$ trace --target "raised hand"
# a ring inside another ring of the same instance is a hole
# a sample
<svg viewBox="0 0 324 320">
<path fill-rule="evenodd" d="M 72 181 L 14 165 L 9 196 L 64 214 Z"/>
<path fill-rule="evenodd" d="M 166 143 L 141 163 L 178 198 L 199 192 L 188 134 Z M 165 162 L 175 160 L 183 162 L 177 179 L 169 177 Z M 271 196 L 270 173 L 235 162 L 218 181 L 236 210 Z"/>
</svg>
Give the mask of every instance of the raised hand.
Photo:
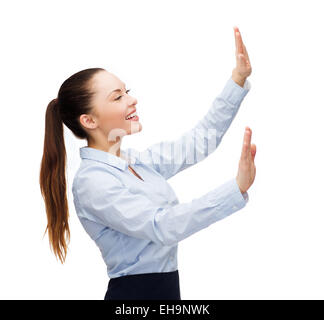
<svg viewBox="0 0 324 320">
<path fill-rule="evenodd" d="M 256 172 L 256 167 L 254 163 L 256 152 L 256 145 L 251 143 L 252 130 L 247 126 L 245 129 L 243 145 L 241 155 L 239 162 L 239 167 L 237 175 L 236 180 L 240 189 L 241 193 L 243 193 L 247 191 L 253 183 L 255 178 Z"/>
<path fill-rule="evenodd" d="M 238 84 L 243 87 L 246 78 L 252 73 L 252 69 L 247 50 L 243 42 L 241 34 L 238 28 L 239 27 L 234 27 L 234 33 L 236 49 L 236 67 L 233 69 L 232 74 L 232 79 Z"/>
</svg>

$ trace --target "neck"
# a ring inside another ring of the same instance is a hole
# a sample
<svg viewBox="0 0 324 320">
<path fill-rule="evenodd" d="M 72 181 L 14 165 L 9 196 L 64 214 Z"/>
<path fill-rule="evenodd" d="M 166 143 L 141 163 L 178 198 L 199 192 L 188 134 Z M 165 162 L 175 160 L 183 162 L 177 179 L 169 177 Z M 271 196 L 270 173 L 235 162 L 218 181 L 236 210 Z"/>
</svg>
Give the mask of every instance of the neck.
<svg viewBox="0 0 324 320">
<path fill-rule="evenodd" d="M 121 143 L 121 139 L 120 138 L 118 139 L 117 137 L 117 142 L 115 141 L 111 142 L 106 140 L 107 141 L 98 142 L 94 143 L 93 141 L 88 141 L 88 147 L 89 147 L 101 150 L 107 152 L 108 152 L 118 157 L 121 157 L 120 150 Z"/>
</svg>

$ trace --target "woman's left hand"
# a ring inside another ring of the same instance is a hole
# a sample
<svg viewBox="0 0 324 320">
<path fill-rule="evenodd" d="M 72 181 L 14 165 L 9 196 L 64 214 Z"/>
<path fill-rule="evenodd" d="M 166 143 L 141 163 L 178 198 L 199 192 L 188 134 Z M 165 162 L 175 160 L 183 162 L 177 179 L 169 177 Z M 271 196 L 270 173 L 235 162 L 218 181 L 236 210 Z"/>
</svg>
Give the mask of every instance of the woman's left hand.
<svg viewBox="0 0 324 320">
<path fill-rule="evenodd" d="M 244 85 L 245 80 L 252 72 L 251 64 L 249 58 L 248 53 L 244 44 L 242 40 L 241 34 L 238 28 L 239 27 L 233 27 L 234 31 L 236 50 L 236 67 L 233 69 L 232 73 L 232 77 L 235 82 L 242 86 Z"/>
</svg>

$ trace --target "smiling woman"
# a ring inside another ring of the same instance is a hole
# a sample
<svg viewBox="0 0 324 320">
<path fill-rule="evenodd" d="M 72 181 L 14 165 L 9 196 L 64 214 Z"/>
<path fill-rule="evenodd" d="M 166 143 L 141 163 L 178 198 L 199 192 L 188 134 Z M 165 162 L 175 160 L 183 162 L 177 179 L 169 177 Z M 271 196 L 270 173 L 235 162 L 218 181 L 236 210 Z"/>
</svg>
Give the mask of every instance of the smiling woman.
<svg viewBox="0 0 324 320">
<path fill-rule="evenodd" d="M 81 123 L 89 134 L 88 145 L 95 148 L 108 152 L 109 150 L 118 156 L 120 156 L 120 152 L 119 148 L 120 144 L 115 146 L 116 149 L 112 148 L 116 141 L 116 139 L 121 139 L 123 136 L 132 134 L 142 130 L 142 126 L 137 117 L 131 119 L 132 121 L 136 120 L 137 122 L 130 123 L 126 117 L 136 111 L 137 100 L 131 96 L 129 94 L 130 89 L 126 90 L 125 84 L 118 77 L 111 73 L 104 71 L 95 75 L 92 82 L 92 89 L 95 94 L 92 100 L 93 112 L 93 116 L 88 114 L 84 114 L 80 116 L 80 121 Z M 108 95 L 105 94 L 109 91 Z"/>
<path fill-rule="evenodd" d="M 69 215 L 65 179 L 66 153 L 64 141 L 63 124 L 67 126 L 77 138 L 88 140 L 86 146 L 80 148 L 81 163 L 73 179 L 72 189 L 75 211 L 83 227 L 98 247 L 106 264 L 109 280 L 105 299 L 165 299 L 180 300 L 180 290 L 177 257 L 178 242 L 243 208 L 249 200 L 247 191 L 254 181 L 255 173 L 254 159 L 256 150 L 255 145 L 251 145 L 251 129 L 246 128 L 237 176 L 189 203 L 179 203 L 177 196 L 167 180 L 187 168 L 203 160 L 217 148 L 235 116 L 244 98 L 251 88 L 247 78 L 251 71 L 249 60 L 238 29 L 233 28 L 235 32 L 237 64 L 220 94 L 216 97 L 207 113 L 198 121 L 195 126 L 172 141 L 160 141 L 140 152 L 132 148 L 120 149 L 122 137 L 141 131 L 142 127 L 136 110 L 137 100 L 130 95 L 123 82 L 113 74 L 101 68 L 95 68 L 83 70 L 66 79 L 60 87 L 57 98 L 51 101 L 46 109 L 44 147 L 40 173 L 40 188 L 45 201 L 49 241 L 55 255 L 64 263 L 70 234 L 68 220 Z"/>
<path fill-rule="evenodd" d="M 62 122 L 70 129 L 77 138 L 88 140 L 88 145 L 106 151 L 110 150 L 115 140 L 121 136 L 136 132 L 134 128 L 128 125 L 125 118 L 131 107 L 133 112 L 137 101 L 128 95 L 129 90 L 125 90 L 125 85 L 115 76 L 102 68 L 89 68 L 76 73 L 64 81 L 59 91 L 58 96 L 50 102 L 46 110 L 44 148 L 40 173 L 40 188 L 45 201 L 48 223 L 44 233 L 48 230 L 50 243 L 54 253 L 63 263 L 67 252 L 67 241 L 70 237 L 68 222 L 68 207 L 66 195 L 66 184 L 64 168 L 65 168 L 66 154 L 63 137 L 63 129 Z M 109 131 L 109 138 L 114 141 L 106 140 Z M 122 87 L 124 87 L 125 94 L 120 95 L 123 91 Z M 138 132 L 142 127 L 138 126 Z M 104 93 L 109 92 L 108 96 Z M 138 120 L 134 118 L 130 120 Z"/>
</svg>

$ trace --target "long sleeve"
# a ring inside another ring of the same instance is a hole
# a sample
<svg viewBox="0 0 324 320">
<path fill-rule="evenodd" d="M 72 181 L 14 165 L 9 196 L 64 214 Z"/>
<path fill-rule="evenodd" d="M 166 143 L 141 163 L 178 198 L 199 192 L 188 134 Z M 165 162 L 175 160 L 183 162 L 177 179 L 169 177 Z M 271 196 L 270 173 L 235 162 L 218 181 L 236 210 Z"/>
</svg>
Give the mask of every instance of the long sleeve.
<svg viewBox="0 0 324 320">
<path fill-rule="evenodd" d="M 83 171 L 74 182 L 72 188 L 76 210 L 80 217 L 99 223 L 132 237 L 149 240 L 161 245 L 173 245 L 215 222 L 228 216 L 244 207 L 248 200 L 244 198 L 238 186 L 235 177 L 198 198 L 186 203 L 180 203 L 173 206 L 161 206 L 142 194 L 134 193 L 112 174 L 99 167 L 93 167 Z"/>
<path fill-rule="evenodd" d="M 247 79 L 243 88 L 237 84 L 230 78 L 227 82 L 221 93 L 215 98 L 207 113 L 192 129 L 182 134 L 179 138 L 172 141 L 164 141 L 153 144 L 138 154 L 140 160 L 150 165 L 166 179 L 168 179 L 185 169 L 201 161 L 216 150 L 227 130 L 235 117 L 244 98 L 250 89 L 251 85 Z"/>
</svg>

